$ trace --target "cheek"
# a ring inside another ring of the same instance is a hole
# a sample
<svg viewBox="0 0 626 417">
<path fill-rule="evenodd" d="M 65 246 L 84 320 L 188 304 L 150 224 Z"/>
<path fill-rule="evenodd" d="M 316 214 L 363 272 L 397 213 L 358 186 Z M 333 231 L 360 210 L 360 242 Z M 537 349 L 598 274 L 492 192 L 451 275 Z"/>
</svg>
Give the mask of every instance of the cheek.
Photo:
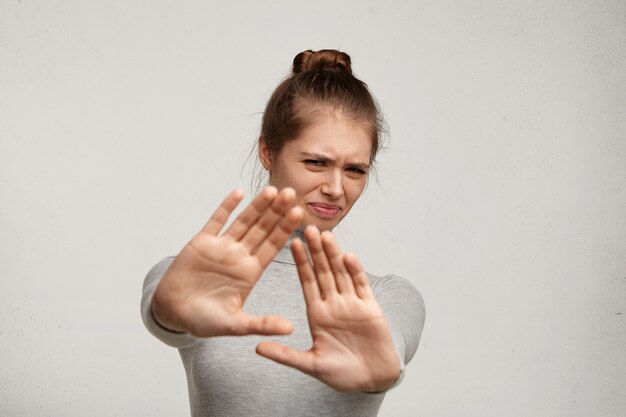
<svg viewBox="0 0 626 417">
<path fill-rule="evenodd" d="M 359 181 L 350 180 L 351 182 L 345 188 L 345 192 L 348 199 L 351 205 L 355 203 L 359 199 L 365 188 L 366 183 L 365 180 Z"/>
<path fill-rule="evenodd" d="M 276 178 L 280 180 L 280 186 L 293 188 L 296 192 L 297 198 L 301 199 L 316 188 L 316 182 L 317 176 L 312 172 L 302 169 L 298 169 L 298 167 L 287 167 L 280 171 L 280 175 Z"/>
<path fill-rule="evenodd" d="M 280 188 L 289 187 L 293 188 L 297 190 L 298 181 L 297 180 L 297 172 L 294 172 L 294 169 L 288 164 L 281 163 L 277 165 L 275 170 L 273 173 L 273 178 L 274 184 Z"/>
<path fill-rule="evenodd" d="M 322 176 L 318 173 L 306 170 L 300 170 L 293 179 L 294 181 L 294 189 L 300 194 L 305 194 L 315 190 L 319 186 L 322 184 Z"/>
</svg>

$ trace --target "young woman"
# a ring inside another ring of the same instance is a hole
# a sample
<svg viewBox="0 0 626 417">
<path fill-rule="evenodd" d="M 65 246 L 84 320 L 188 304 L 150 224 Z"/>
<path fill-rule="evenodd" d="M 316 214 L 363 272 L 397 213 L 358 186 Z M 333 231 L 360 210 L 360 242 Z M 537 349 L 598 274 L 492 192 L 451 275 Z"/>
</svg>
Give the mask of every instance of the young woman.
<svg viewBox="0 0 626 417">
<path fill-rule="evenodd" d="M 142 301 L 142 315 L 147 328 L 163 342 L 178 348 L 186 370 L 192 416 L 376 416 L 386 390 L 401 380 L 404 367 L 416 352 L 424 320 L 424 306 L 421 296 L 407 280 L 392 275 L 376 277 L 366 273 L 355 255 L 342 253 L 331 231 L 349 212 L 367 185 L 368 174 L 379 148 L 380 113 L 365 84 L 352 75 L 350 56 L 337 50 L 305 51 L 294 58 L 292 75 L 279 85 L 266 106 L 258 145 L 260 162 L 269 174 L 269 186 L 263 189 L 225 231 L 226 221 L 244 196 L 239 189 L 230 193 L 203 228 L 175 258 L 165 258 L 150 271 L 145 280 Z"/>
</svg>

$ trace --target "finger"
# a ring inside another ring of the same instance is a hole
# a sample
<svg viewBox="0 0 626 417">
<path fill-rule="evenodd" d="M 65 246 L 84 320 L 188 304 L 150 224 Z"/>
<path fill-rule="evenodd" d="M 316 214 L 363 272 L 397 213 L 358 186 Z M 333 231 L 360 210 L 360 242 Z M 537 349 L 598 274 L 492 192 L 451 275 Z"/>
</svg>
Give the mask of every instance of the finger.
<svg viewBox="0 0 626 417">
<path fill-rule="evenodd" d="M 354 288 L 358 297 L 365 300 L 374 298 L 367 276 L 358 258 L 353 253 L 348 253 L 344 255 L 344 264 L 352 278 Z"/>
<path fill-rule="evenodd" d="M 303 215 L 302 209 L 299 207 L 292 207 L 283 218 L 274 228 L 270 234 L 261 244 L 257 249 L 254 255 L 256 256 L 260 264 L 265 267 L 272 261 L 285 244 L 294 231 L 301 223 Z"/>
<path fill-rule="evenodd" d="M 271 186 L 263 189 L 244 210 L 240 213 L 227 230 L 224 235 L 232 238 L 237 241 L 241 239 L 269 206 L 276 196 L 277 192 L 276 188 Z"/>
<path fill-rule="evenodd" d="M 248 335 L 252 334 L 265 335 L 288 335 L 293 331 L 293 327 L 290 321 L 280 316 L 250 316 L 243 312 L 236 316 L 234 323 L 230 327 L 228 333 L 232 335 Z"/>
<path fill-rule="evenodd" d="M 225 198 L 206 224 L 201 231 L 214 235 L 217 235 L 224 225 L 233 211 L 241 201 L 244 195 L 242 189 L 235 189 Z"/>
<path fill-rule="evenodd" d="M 264 241 L 272 231 L 277 222 L 283 217 L 294 204 L 296 196 L 295 191 L 291 188 L 285 188 L 280 191 L 271 204 L 245 234 L 241 241 L 246 247 L 252 251 Z"/>
<path fill-rule="evenodd" d="M 299 239 L 293 239 L 291 245 L 291 249 L 296 265 L 297 270 L 301 283 L 305 300 L 308 305 L 315 300 L 319 300 L 321 297 L 320 291 L 313 268 L 310 262 L 303 242 Z"/>
<path fill-rule="evenodd" d="M 310 351 L 299 351 L 275 342 L 262 342 L 256 346 L 256 353 L 262 356 L 284 365 L 292 367 L 310 375 L 314 373 L 315 368 L 314 364 L 315 364 L 314 354 Z"/>
<path fill-rule="evenodd" d="M 305 231 L 305 236 L 307 244 L 313 263 L 313 265 L 316 276 L 323 298 L 325 298 L 337 292 L 337 289 L 332 271 L 326 255 L 322 246 L 320 233 L 316 226 L 308 226 Z"/>
<path fill-rule="evenodd" d="M 328 231 L 324 231 L 321 235 L 322 246 L 325 252 L 334 275 L 337 288 L 340 293 L 354 293 L 355 290 L 353 284 L 352 279 L 345 266 L 340 248 L 333 234 Z"/>
</svg>

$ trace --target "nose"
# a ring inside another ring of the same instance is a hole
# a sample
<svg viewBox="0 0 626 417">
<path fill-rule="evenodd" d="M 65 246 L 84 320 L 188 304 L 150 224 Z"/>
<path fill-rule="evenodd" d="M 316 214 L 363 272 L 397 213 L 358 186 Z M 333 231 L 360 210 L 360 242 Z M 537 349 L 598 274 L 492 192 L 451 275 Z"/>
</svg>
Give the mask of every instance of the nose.
<svg viewBox="0 0 626 417">
<path fill-rule="evenodd" d="M 343 194 L 342 174 L 340 170 L 330 170 L 327 175 L 323 184 L 322 183 L 321 192 L 330 198 L 335 199 L 341 197 Z"/>
</svg>

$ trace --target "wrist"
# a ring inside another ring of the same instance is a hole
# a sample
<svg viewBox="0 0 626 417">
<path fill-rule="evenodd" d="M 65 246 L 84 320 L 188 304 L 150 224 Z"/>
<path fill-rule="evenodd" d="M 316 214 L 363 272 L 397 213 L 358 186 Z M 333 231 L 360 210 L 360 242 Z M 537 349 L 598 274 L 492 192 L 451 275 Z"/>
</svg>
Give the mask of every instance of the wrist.
<svg viewBox="0 0 626 417">
<path fill-rule="evenodd" d="M 361 391 L 368 394 L 379 394 L 384 393 L 400 384 L 404 377 L 404 365 L 398 359 L 397 366 L 398 366 L 392 376 L 386 378 L 382 378 L 378 381 L 370 388 Z"/>
<path fill-rule="evenodd" d="M 166 313 L 167 309 L 164 309 L 158 300 L 156 292 L 151 302 L 150 311 L 152 316 L 156 324 L 163 328 L 165 330 L 175 333 L 185 333 L 185 329 L 180 326 L 176 324 L 171 314 Z"/>
</svg>

